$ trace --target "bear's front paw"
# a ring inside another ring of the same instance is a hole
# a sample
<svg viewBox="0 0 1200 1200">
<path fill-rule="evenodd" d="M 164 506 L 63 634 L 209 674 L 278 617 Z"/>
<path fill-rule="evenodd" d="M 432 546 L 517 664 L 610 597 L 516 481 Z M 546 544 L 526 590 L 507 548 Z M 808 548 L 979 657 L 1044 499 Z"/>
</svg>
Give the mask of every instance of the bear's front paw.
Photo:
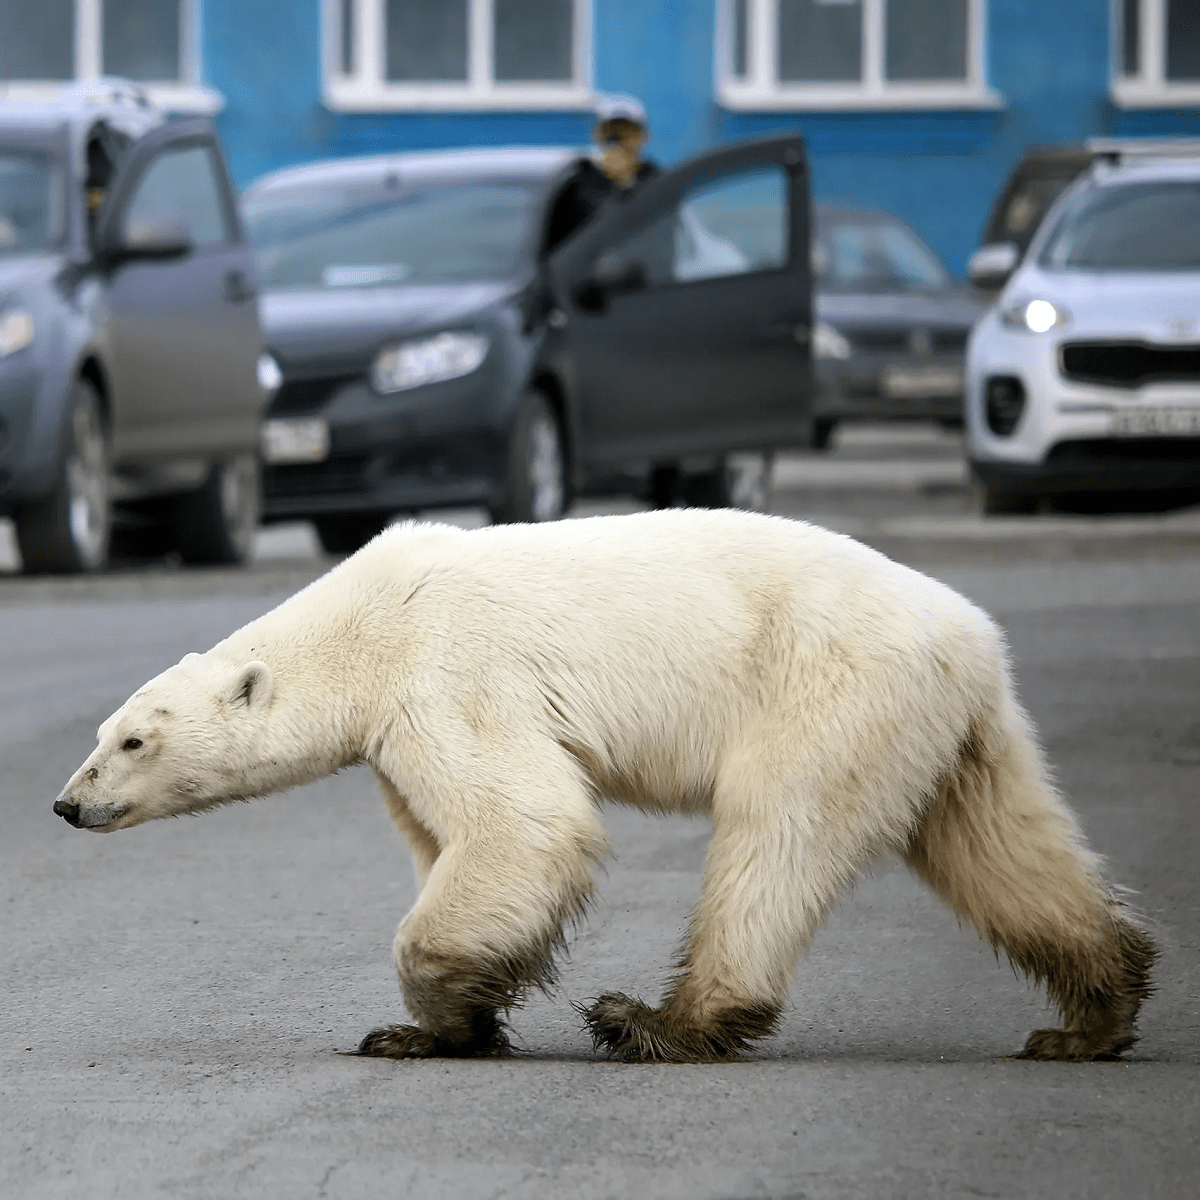
<svg viewBox="0 0 1200 1200">
<path fill-rule="evenodd" d="M 608 993 L 598 998 L 590 1008 L 580 1010 L 590 1031 L 595 1049 L 604 1051 L 625 1062 L 653 1062 L 672 1061 L 674 1048 L 664 1042 L 662 1014 L 637 1000 L 620 993 Z"/>
<path fill-rule="evenodd" d="M 370 1031 L 363 1039 L 357 1051 L 358 1055 L 401 1059 L 434 1057 L 438 1052 L 437 1040 L 433 1034 L 412 1025 L 394 1025 Z"/>
<path fill-rule="evenodd" d="M 1120 1056 L 1119 1051 L 1127 1048 L 1132 1041 L 1119 1046 L 1097 1046 L 1096 1042 L 1085 1034 L 1075 1030 L 1047 1028 L 1032 1031 L 1022 1052 L 1015 1058 L 1039 1061 L 1117 1061 Z"/>
</svg>

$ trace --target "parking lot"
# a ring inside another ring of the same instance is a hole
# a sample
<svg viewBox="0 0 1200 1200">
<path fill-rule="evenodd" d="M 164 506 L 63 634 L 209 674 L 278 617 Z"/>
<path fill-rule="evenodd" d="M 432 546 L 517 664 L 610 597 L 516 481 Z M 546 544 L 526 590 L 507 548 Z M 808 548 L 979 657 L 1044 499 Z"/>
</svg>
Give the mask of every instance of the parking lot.
<svg viewBox="0 0 1200 1200">
<path fill-rule="evenodd" d="M 782 460 L 776 509 L 852 532 L 949 582 L 994 612 L 1010 634 L 1020 688 L 1088 834 L 1154 928 L 1164 950 L 1140 1043 L 1125 1063 L 1035 1064 L 1008 1059 L 1046 1015 L 1043 1001 L 895 863 L 884 862 L 843 897 L 799 971 L 780 1032 L 744 1063 L 719 1066 L 626 1066 L 597 1059 L 571 1005 L 613 986 L 649 997 L 658 993 L 697 888 L 706 824 L 607 810 L 616 851 L 594 912 L 575 934 L 559 994 L 535 999 L 512 1021 L 521 1054 L 504 1062 L 387 1062 L 342 1057 L 369 1028 L 402 1015 L 389 953 L 393 930 L 415 893 L 412 872 L 367 772 L 357 769 L 283 797 L 99 840 L 70 830 L 49 811 L 56 792 L 90 747 L 95 725 L 149 675 L 260 613 L 327 566 L 307 526 L 280 526 L 262 533 L 249 569 L 152 568 L 77 580 L 0 579 L 0 751 L 7 832 L 0 853 L 6 1000 L 0 1011 L 0 1192 L 7 1196 L 646 1197 L 1181 1197 L 1190 1194 L 1200 1161 L 1195 1114 L 1200 1097 L 1200 893 L 1195 808 L 1200 762 L 1195 686 L 1200 658 L 1200 512 L 1151 517 L 982 520 L 973 514 L 956 437 L 936 429 L 875 426 L 844 434 L 832 454 Z"/>
</svg>

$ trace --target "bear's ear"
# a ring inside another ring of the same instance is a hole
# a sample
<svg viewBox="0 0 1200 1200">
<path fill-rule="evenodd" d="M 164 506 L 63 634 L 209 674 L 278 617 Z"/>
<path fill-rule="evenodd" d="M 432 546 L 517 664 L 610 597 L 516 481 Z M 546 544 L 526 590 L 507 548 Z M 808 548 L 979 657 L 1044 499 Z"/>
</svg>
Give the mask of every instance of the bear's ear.
<svg viewBox="0 0 1200 1200">
<path fill-rule="evenodd" d="M 236 673 L 226 693 L 226 699 L 233 708 L 244 707 L 249 710 L 257 709 L 265 706 L 270 700 L 273 693 L 273 675 L 269 666 L 261 661 L 251 661 L 240 668 Z"/>
</svg>

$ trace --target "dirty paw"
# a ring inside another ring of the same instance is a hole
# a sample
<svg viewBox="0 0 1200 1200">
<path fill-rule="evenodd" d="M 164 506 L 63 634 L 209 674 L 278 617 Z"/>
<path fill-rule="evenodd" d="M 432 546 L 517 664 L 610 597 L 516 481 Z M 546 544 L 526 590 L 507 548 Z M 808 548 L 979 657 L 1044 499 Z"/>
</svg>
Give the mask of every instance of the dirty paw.
<svg viewBox="0 0 1200 1200">
<path fill-rule="evenodd" d="M 357 1055 L 400 1059 L 433 1057 L 439 1053 L 436 1036 L 413 1025 L 393 1025 L 371 1031 L 364 1037 L 357 1050 Z"/>
<path fill-rule="evenodd" d="M 1064 1061 L 1075 1062 L 1120 1060 L 1120 1051 L 1132 1044 L 1132 1038 L 1115 1045 L 1108 1046 L 1100 1045 L 1083 1033 L 1074 1030 L 1049 1028 L 1031 1031 L 1023 1050 L 1015 1058 L 1039 1061 Z"/>
</svg>

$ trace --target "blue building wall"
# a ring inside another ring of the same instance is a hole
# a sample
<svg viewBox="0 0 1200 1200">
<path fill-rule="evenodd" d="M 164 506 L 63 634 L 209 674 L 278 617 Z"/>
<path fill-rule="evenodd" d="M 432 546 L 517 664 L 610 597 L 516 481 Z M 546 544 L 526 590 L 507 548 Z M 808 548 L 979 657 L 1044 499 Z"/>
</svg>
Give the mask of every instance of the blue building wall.
<svg viewBox="0 0 1200 1200">
<path fill-rule="evenodd" d="M 708 0 L 594 0 L 593 69 L 597 90 L 633 92 L 644 100 L 651 118 L 650 155 L 667 166 L 714 144 L 799 127 L 809 138 L 814 196 L 819 200 L 885 208 L 911 222 L 959 275 L 978 238 L 998 187 L 1029 146 L 1103 135 L 1200 135 L 1200 110 L 1120 111 L 1109 100 L 1110 2 L 1100 0 L 988 0 L 988 82 L 1005 100 L 998 110 L 807 113 L 734 113 L 719 107 L 713 95 L 714 1 Z M 590 116 L 579 112 L 403 113 L 361 114 L 330 112 L 321 101 L 320 0 L 203 0 L 201 40 L 205 82 L 221 91 L 227 103 L 217 122 L 239 184 L 280 166 L 327 157 L 406 149 L 517 143 L 583 143 L 590 137 Z"/>
</svg>

